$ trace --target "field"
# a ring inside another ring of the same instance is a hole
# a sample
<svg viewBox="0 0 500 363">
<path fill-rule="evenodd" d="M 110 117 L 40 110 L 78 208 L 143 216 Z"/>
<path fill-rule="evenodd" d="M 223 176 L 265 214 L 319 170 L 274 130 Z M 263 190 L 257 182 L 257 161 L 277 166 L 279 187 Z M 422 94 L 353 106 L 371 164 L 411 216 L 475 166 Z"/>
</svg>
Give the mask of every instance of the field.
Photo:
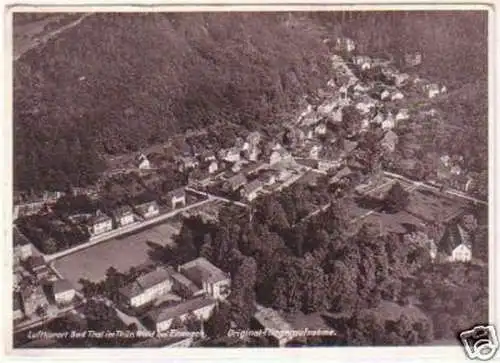
<svg viewBox="0 0 500 363">
<path fill-rule="evenodd" d="M 130 267 L 153 262 L 150 258 L 149 254 L 155 247 L 170 245 L 173 243 L 173 237 L 178 231 L 170 223 L 165 223 L 149 229 L 133 234 L 111 240 L 73 254 L 68 255 L 54 262 L 54 267 L 75 286 L 78 286 L 78 279 L 85 278 L 93 281 L 97 281 L 104 278 L 105 272 L 110 266 L 114 266 L 118 270 L 123 272 L 128 270 Z"/>
</svg>

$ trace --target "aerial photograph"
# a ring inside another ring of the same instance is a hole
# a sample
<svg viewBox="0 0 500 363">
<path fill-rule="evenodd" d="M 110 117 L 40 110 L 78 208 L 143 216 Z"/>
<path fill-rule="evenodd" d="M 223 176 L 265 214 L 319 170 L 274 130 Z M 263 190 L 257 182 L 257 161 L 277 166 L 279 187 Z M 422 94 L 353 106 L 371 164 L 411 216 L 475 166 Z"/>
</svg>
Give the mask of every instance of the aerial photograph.
<svg viewBox="0 0 500 363">
<path fill-rule="evenodd" d="M 13 349 L 41 348 L 288 347 L 398 346 L 464 346 L 470 358 L 483 354 L 475 342 L 474 327 L 490 325 L 488 278 L 488 11 L 329 11 L 108 12 L 12 12 L 12 82 L 13 173 L 12 268 Z"/>
</svg>

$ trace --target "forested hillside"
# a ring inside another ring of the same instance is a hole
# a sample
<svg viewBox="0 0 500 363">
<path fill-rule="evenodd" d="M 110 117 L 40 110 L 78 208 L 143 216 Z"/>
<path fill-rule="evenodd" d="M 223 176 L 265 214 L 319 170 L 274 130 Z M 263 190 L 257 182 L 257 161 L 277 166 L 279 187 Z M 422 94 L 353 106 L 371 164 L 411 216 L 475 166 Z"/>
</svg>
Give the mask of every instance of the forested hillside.
<svg viewBox="0 0 500 363">
<path fill-rule="evenodd" d="M 324 85 L 328 77 L 328 45 L 322 39 L 342 33 L 353 37 L 363 50 L 397 52 L 419 49 L 424 53 L 424 67 L 432 75 L 465 83 L 484 74 L 486 49 L 480 41 L 485 27 L 485 16 L 472 14 L 406 18 L 387 13 L 371 14 L 352 13 L 349 17 L 329 13 L 299 14 L 246 13 L 150 14 L 98 14 L 92 15 L 42 46 L 25 53 L 14 65 L 15 187 L 21 189 L 60 189 L 70 184 L 81 185 L 92 182 L 105 166 L 101 156 L 137 150 L 190 128 L 198 128 L 218 122 L 249 129 L 264 128 L 292 115 L 300 98 Z"/>
</svg>

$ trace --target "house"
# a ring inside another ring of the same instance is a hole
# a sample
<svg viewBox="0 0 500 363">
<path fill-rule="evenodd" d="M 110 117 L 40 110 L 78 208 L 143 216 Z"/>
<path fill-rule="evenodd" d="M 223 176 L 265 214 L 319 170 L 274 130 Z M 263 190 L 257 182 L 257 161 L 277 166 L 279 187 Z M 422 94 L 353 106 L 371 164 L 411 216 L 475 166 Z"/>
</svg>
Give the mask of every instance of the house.
<svg viewBox="0 0 500 363">
<path fill-rule="evenodd" d="M 349 53 L 355 50 L 355 44 L 353 40 L 349 38 L 342 37 L 336 39 L 335 48 L 335 50 Z"/>
<path fill-rule="evenodd" d="M 327 131 L 327 128 L 325 123 L 320 123 L 319 126 L 318 124 L 314 130 L 314 132 L 318 135 L 325 135 Z"/>
<path fill-rule="evenodd" d="M 417 52 L 413 53 L 409 53 L 405 54 L 404 59 L 407 66 L 414 67 L 420 65 L 422 61 L 422 57 L 421 53 Z"/>
<path fill-rule="evenodd" d="M 314 144 L 310 146 L 308 152 L 308 157 L 314 159 L 319 159 L 320 153 L 321 149 L 322 151 L 322 146 L 318 144 Z"/>
<path fill-rule="evenodd" d="M 471 260 L 472 256 L 472 251 L 471 238 L 468 232 L 458 223 L 452 223 L 448 225 L 438 247 L 438 252 L 443 253 L 447 257 L 447 261 L 452 262 L 466 262 Z"/>
<path fill-rule="evenodd" d="M 404 108 L 400 110 L 399 110 L 395 117 L 396 121 L 401 121 L 410 119 L 409 118 L 409 113 L 408 109 Z"/>
<path fill-rule="evenodd" d="M 30 256 L 26 261 L 27 269 L 40 280 L 44 278 L 49 275 L 50 271 L 47 266 L 45 262 L 45 260 L 41 255 L 38 255 L 34 256 Z"/>
<path fill-rule="evenodd" d="M 227 188 L 228 186 L 230 190 L 235 191 L 247 183 L 247 180 L 245 176 L 241 173 L 239 173 L 228 179 L 226 182 Z"/>
<path fill-rule="evenodd" d="M 241 152 L 240 148 L 236 147 L 232 147 L 234 148 L 231 148 L 222 152 L 222 159 L 228 162 L 234 163 L 240 160 Z"/>
<path fill-rule="evenodd" d="M 52 284 L 52 290 L 54 301 L 59 305 L 63 305 L 68 304 L 72 302 L 75 296 L 76 292 L 73 286 L 68 280 L 64 279 L 57 279 Z"/>
<path fill-rule="evenodd" d="M 390 129 L 384 136 L 381 143 L 382 147 L 383 147 L 390 152 L 394 152 L 396 148 L 396 146 L 398 142 L 398 135 Z"/>
<path fill-rule="evenodd" d="M 270 170 L 268 170 L 263 172 L 259 175 L 259 179 L 264 185 L 268 185 L 268 186 L 272 185 L 276 183 L 276 176 L 274 172 Z"/>
<path fill-rule="evenodd" d="M 138 158 L 138 168 L 141 169 L 150 169 L 151 167 L 150 161 L 148 159 L 145 155 L 141 153 Z"/>
<path fill-rule="evenodd" d="M 138 214 L 144 218 L 150 218 L 159 215 L 160 212 L 158 204 L 156 201 L 150 201 L 136 206 L 135 208 Z"/>
<path fill-rule="evenodd" d="M 388 100 L 391 96 L 391 92 L 388 90 L 386 89 L 382 91 L 380 95 L 380 99 L 383 101 Z"/>
<path fill-rule="evenodd" d="M 286 150 L 281 148 L 282 149 L 278 149 L 272 152 L 269 159 L 269 165 L 272 165 L 284 160 L 291 158 L 291 156 Z"/>
<path fill-rule="evenodd" d="M 226 299 L 230 292 L 231 279 L 228 274 L 225 273 L 211 263 L 204 257 L 200 257 L 178 267 L 178 271 L 185 276 L 199 287 L 204 290 L 207 295 L 215 299 Z"/>
<path fill-rule="evenodd" d="M 293 331 L 292 326 L 281 316 L 279 312 L 271 308 L 268 308 L 258 305 L 256 307 L 256 312 L 254 315 L 254 319 L 257 323 L 257 327 L 267 332 L 266 336 L 272 339 L 274 343 L 278 346 L 282 347 L 293 337 L 288 334 L 280 332 L 289 332 Z"/>
<path fill-rule="evenodd" d="M 202 163 L 206 163 L 215 161 L 216 160 L 216 156 L 214 152 L 212 151 L 207 151 L 202 154 L 201 154 L 199 158 Z"/>
<path fill-rule="evenodd" d="M 337 183 L 346 178 L 347 178 L 354 173 L 353 170 L 346 166 L 337 172 L 334 176 L 329 179 L 329 184 L 332 184 Z"/>
<path fill-rule="evenodd" d="M 13 295 L 13 320 L 18 320 L 23 318 L 24 316 L 22 308 L 22 300 L 21 296 L 19 292 L 14 292 Z"/>
<path fill-rule="evenodd" d="M 368 97 L 364 97 L 362 101 L 357 103 L 355 107 L 359 111 L 363 114 L 367 114 L 368 113 L 374 108 L 376 104 L 374 100 Z"/>
<path fill-rule="evenodd" d="M 98 210 L 94 216 L 92 216 L 88 222 L 91 235 L 97 235 L 113 230 L 113 222 L 112 218 Z"/>
<path fill-rule="evenodd" d="M 371 68 L 372 62 L 371 58 L 367 56 L 354 56 L 353 58 L 352 56 L 352 61 L 355 65 L 359 66 L 362 70 L 368 70 Z"/>
<path fill-rule="evenodd" d="M 29 317 L 36 313 L 38 308 L 43 308 L 45 309 L 49 306 L 48 301 L 41 285 L 29 285 L 21 289 L 20 293 L 24 314 Z"/>
<path fill-rule="evenodd" d="M 134 222 L 134 214 L 131 207 L 127 206 L 122 206 L 115 210 L 113 214 L 116 226 L 124 226 L 130 224 Z"/>
<path fill-rule="evenodd" d="M 394 82 L 397 87 L 401 87 L 405 85 L 408 81 L 410 78 L 410 76 L 406 73 L 396 73 L 398 74 L 394 74 L 393 77 Z"/>
<path fill-rule="evenodd" d="M 132 307 L 138 307 L 148 303 L 171 291 L 173 283 L 172 278 L 167 270 L 162 268 L 157 268 L 157 269 L 139 277 L 131 283 L 119 289 L 119 291 L 125 302 Z"/>
<path fill-rule="evenodd" d="M 389 111 L 388 115 L 387 116 L 383 121 L 381 125 L 383 130 L 389 130 L 394 128 L 395 126 L 395 120 L 393 115 L 392 112 Z"/>
<path fill-rule="evenodd" d="M 451 167 L 450 172 L 452 175 L 456 175 L 457 176 L 462 174 L 462 170 L 459 165 L 455 165 Z"/>
<path fill-rule="evenodd" d="M 174 190 L 167 193 L 167 199 L 169 203 L 171 208 L 173 209 L 177 208 L 179 204 L 184 207 L 185 205 L 186 207 L 186 194 L 184 188 L 179 188 Z"/>
<path fill-rule="evenodd" d="M 191 156 L 182 156 L 177 160 L 178 170 L 181 172 L 191 169 L 193 169 L 199 166 L 199 162 L 195 157 Z"/>
<path fill-rule="evenodd" d="M 185 299 L 190 299 L 190 298 L 203 295 L 205 292 L 202 287 L 197 286 L 196 284 L 180 273 L 172 270 L 169 272 L 172 279 L 172 291 L 180 296 Z"/>
<path fill-rule="evenodd" d="M 18 230 L 17 226 L 14 226 L 13 229 L 14 254 L 14 258 L 18 261 L 23 261 L 29 258 L 32 254 L 32 248 L 31 244 L 25 236 Z"/>
<path fill-rule="evenodd" d="M 264 184 L 261 180 L 257 179 L 245 185 L 241 191 L 241 196 L 246 198 L 249 202 L 257 198 L 259 192 L 264 188 Z"/>
<path fill-rule="evenodd" d="M 392 101 L 404 99 L 404 94 L 402 92 L 398 91 L 395 92 L 391 95 L 391 99 Z"/>
<path fill-rule="evenodd" d="M 218 171 L 218 165 L 217 161 L 213 160 L 215 161 L 211 161 L 208 167 L 208 170 L 209 174 L 212 174 Z"/>
<path fill-rule="evenodd" d="M 427 94 L 428 98 L 434 98 L 440 94 L 441 93 L 441 89 L 440 88 L 437 84 L 433 83 L 434 84 L 427 84 L 423 86 L 423 89 L 426 94 Z"/>
<path fill-rule="evenodd" d="M 256 147 L 259 143 L 261 139 L 261 134 L 257 131 L 253 131 L 255 132 L 252 132 L 247 136 L 246 141 L 252 146 Z"/>
<path fill-rule="evenodd" d="M 216 300 L 209 297 L 202 296 L 182 302 L 175 305 L 156 309 L 149 313 L 145 319 L 148 323 L 155 331 L 160 332 L 168 330 L 171 326 L 174 319 L 180 319 L 181 322 L 186 320 L 189 315 L 193 314 L 202 321 L 204 321 L 208 319 L 216 305 Z"/>
<path fill-rule="evenodd" d="M 249 146 L 251 147 L 247 150 L 243 151 L 243 157 L 250 161 L 256 161 L 259 159 L 260 151 L 258 147 L 256 146 Z"/>
</svg>

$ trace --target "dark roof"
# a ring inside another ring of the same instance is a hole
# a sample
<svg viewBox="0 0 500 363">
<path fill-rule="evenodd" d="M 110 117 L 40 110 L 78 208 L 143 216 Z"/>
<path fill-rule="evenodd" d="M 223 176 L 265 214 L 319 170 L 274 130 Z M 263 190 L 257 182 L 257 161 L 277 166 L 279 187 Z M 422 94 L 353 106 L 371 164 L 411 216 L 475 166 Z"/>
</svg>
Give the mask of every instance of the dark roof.
<svg viewBox="0 0 500 363">
<path fill-rule="evenodd" d="M 201 257 L 186 263 L 180 266 L 180 272 L 188 278 L 199 286 L 202 286 L 203 281 L 213 282 L 217 282 L 228 278 L 226 274 L 221 270 L 208 261 L 206 258 Z"/>
<path fill-rule="evenodd" d="M 257 190 L 261 189 L 264 185 L 262 181 L 258 179 L 255 180 L 249 183 L 244 186 L 245 193 L 250 193 Z"/>
<path fill-rule="evenodd" d="M 133 213 L 132 212 L 132 208 L 129 206 L 122 206 L 120 207 L 116 208 L 113 214 L 118 217 Z"/>
<path fill-rule="evenodd" d="M 74 288 L 70 282 L 68 280 L 64 279 L 60 279 L 53 282 L 53 293 L 55 294 L 67 291 L 74 290 Z"/>
<path fill-rule="evenodd" d="M 181 274 L 176 272 L 172 272 L 171 275 L 172 279 L 189 290 L 193 294 L 199 291 L 201 288 L 199 287 L 185 276 Z"/>
<path fill-rule="evenodd" d="M 171 280 L 171 277 L 168 271 L 164 269 L 160 268 L 139 277 L 133 282 L 125 286 L 120 289 L 120 293 L 125 296 L 129 298 L 136 296 L 140 294 L 146 290 L 167 280 Z"/>
<path fill-rule="evenodd" d="M 89 222 L 92 224 L 95 224 L 110 221 L 111 219 L 109 216 L 103 213 L 100 213 L 90 218 Z"/>
<path fill-rule="evenodd" d="M 438 248 L 438 251 L 450 255 L 455 248 L 464 243 L 467 247 L 471 248 L 470 236 L 458 223 L 454 223 L 448 225 L 443 236 L 440 241 Z"/>
<path fill-rule="evenodd" d="M 216 300 L 212 298 L 208 297 L 198 297 L 200 298 L 191 299 L 169 307 L 154 310 L 147 315 L 153 322 L 158 323 L 178 317 L 188 313 L 211 305 L 215 305 Z"/>
</svg>

